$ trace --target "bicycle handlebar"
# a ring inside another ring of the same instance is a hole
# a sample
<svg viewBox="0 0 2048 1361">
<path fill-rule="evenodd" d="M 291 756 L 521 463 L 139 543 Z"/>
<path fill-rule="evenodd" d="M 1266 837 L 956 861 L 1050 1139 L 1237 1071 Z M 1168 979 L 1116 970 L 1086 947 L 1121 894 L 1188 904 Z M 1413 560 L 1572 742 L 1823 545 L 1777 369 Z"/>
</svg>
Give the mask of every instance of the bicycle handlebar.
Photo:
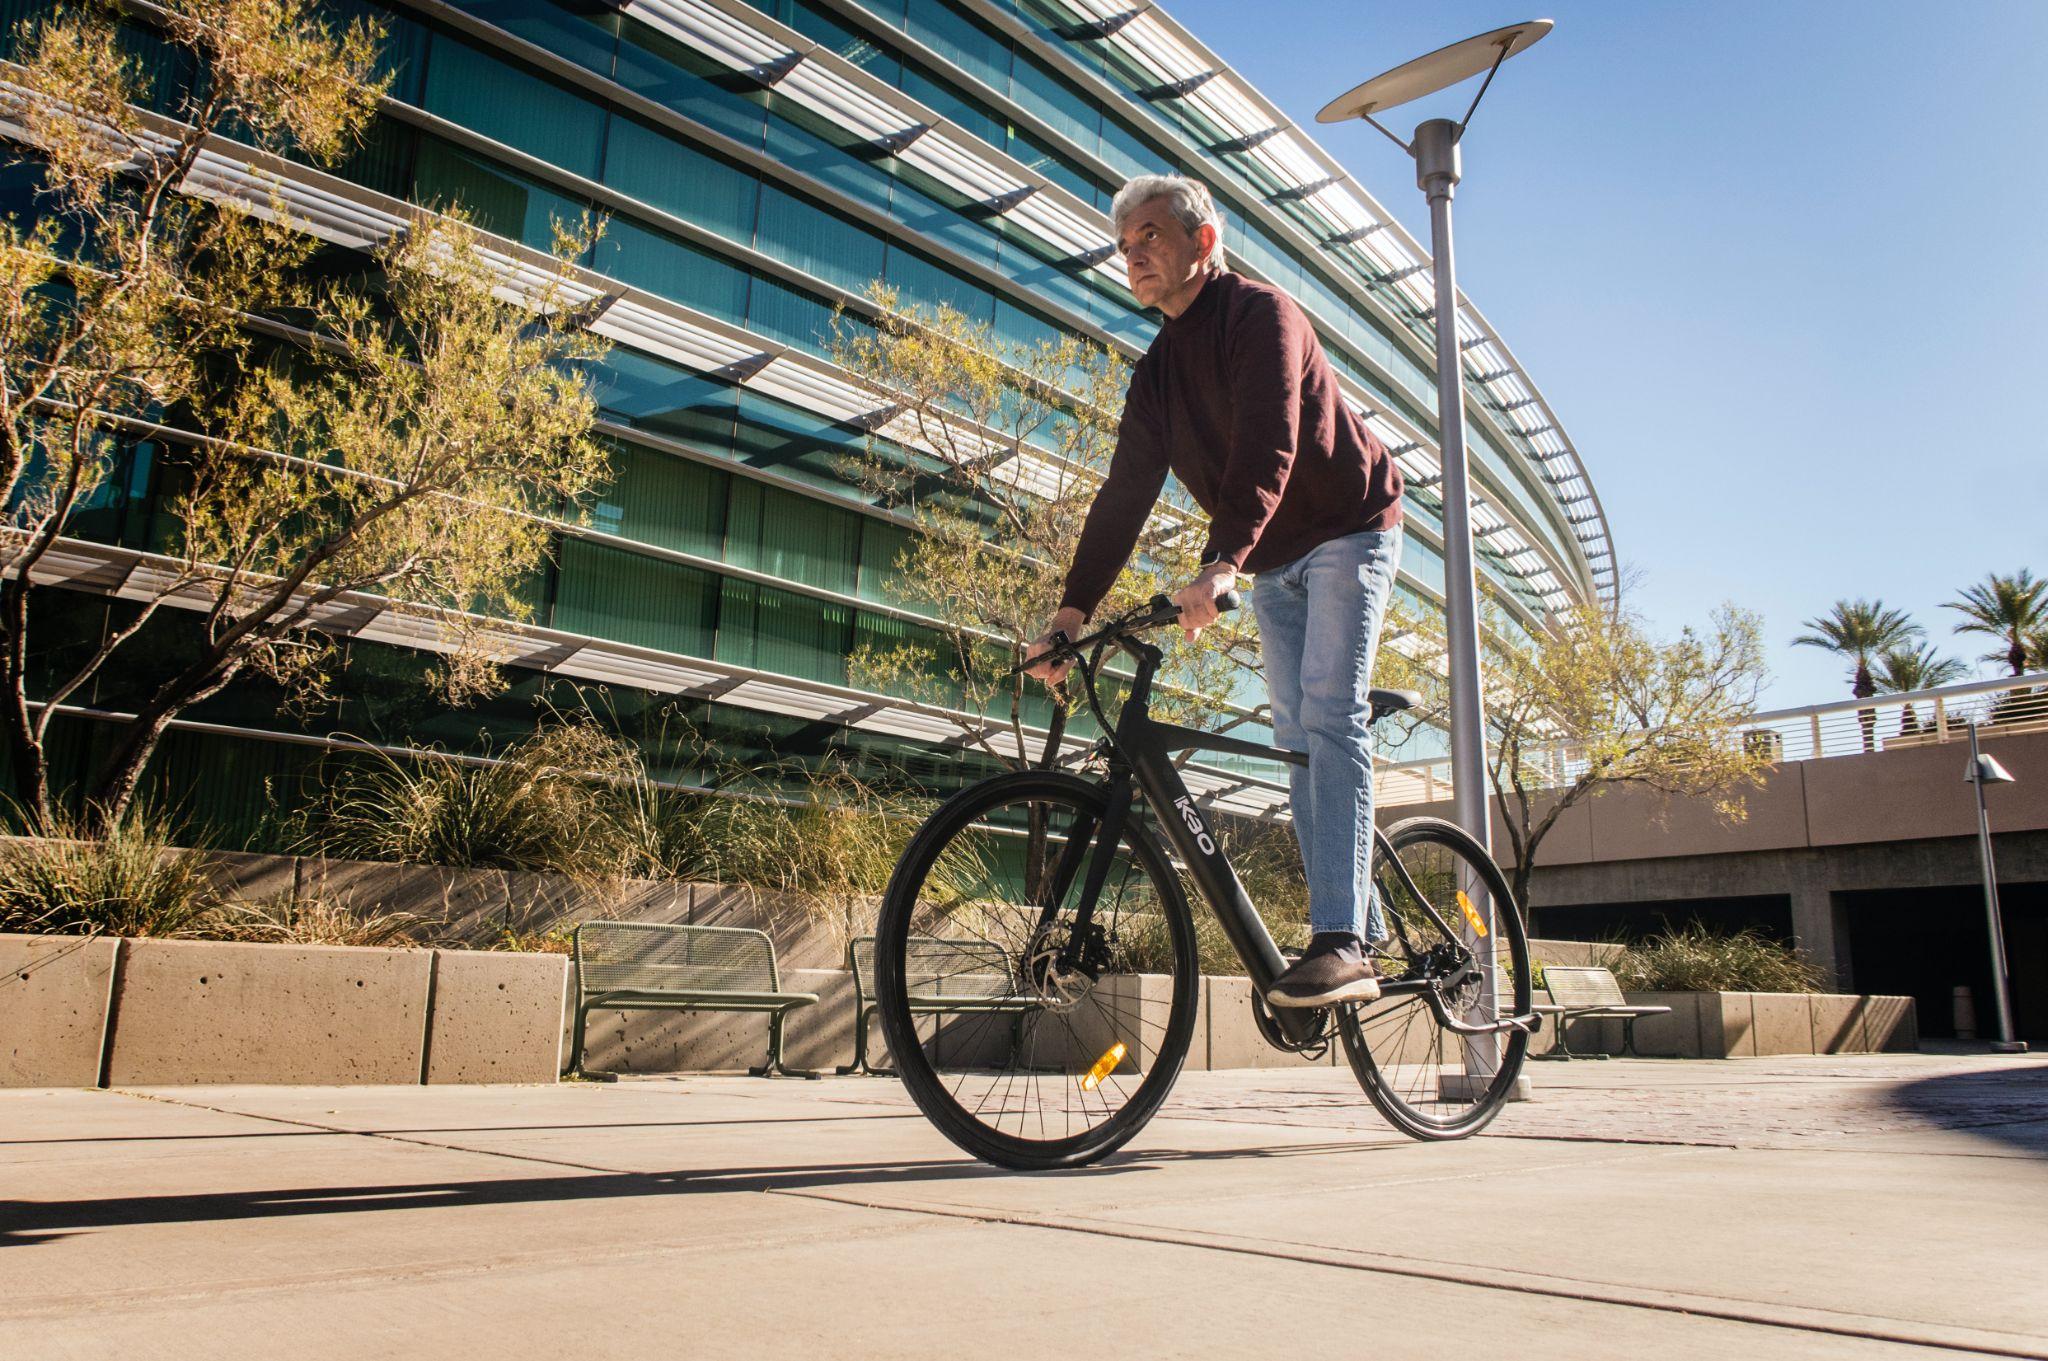
<svg viewBox="0 0 2048 1361">
<path fill-rule="evenodd" d="M 1146 605 L 1113 620 L 1094 632 L 1077 639 L 1068 639 L 1062 634 L 1055 634 L 1055 645 L 1047 652 L 1004 672 L 1004 679 L 1013 678 L 1034 666 L 1050 661 L 1077 660 L 1084 651 L 1098 644 L 1112 642 L 1135 633 L 1171 624 L 1179 618 L 1181 610 L 1168 596 L 1156 595 Z M 1232 589 L 1215 598 L 1219 614 L 1232 612 L 1242 607 L 1243 599 L 1239 591 Z"/>
</svg>

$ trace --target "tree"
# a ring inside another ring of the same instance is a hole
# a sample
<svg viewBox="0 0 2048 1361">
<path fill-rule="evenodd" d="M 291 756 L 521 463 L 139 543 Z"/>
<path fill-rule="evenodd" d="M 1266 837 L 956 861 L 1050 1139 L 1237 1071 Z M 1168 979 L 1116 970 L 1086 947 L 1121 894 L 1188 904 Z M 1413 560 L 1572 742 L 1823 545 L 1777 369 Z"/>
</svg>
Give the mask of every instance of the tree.
<svg viewBox="0 0 2048 1361">
<path fill-rule="evenodd" d="M 1813 632 L 1794 638 L 1793 644 L 1824 648 L 1852 661 L 1851 692 L 1858 699 L 1868 698 L 1877 693 L 1870 666 L 1873 657 L 1923 636 L 1925 630 L 1902 611 L 1884 608 L 1881 600 L 1836 601 L 1830 614 L 1803 622 L 1803 626 Z M 1859 717 L 1865 750 L 1875 750 L 1875 710 L 1860 710 Z"/>
<path fill-rule="evenodd" d="M 365 124 L 382 86 L 371 75 L 377 32 L 359 23 L 335 32 L 302 0 L 170 0 L 157 22 L 205 75 L 173 95 L 171 119 L 142 113 L 145 80 L 105 14 L 59 13 L 31 34 L 17 81 L 32 92 L 7 110 L 26 133 L 15 159 L 39 172 L 45 190 L 37 219 L 0 228 L 0 470 L 9 500 L 0 604 L 0 715 L 13 753 L 19 800 L 44 822 L 55 810 L 43 750 L 56 708 L 103 671 L 168 602 L 194 608 L 193 644 L 120 726 L 87 780 L 87 828 L 99 831 L 122 816 L 168 722 L 247 672 L 281 681 L 294 703 L 318 703 L 332 646 L 317 630 L 322 610 L 347 593 L 371 592 L 450 637 L 440 677 L 452 699 L 490 688 L 497 680 L 473 616 L 524 617 L 520 588 L 542 561 L 550 536 L 543 520 L 588 493 L 607 461 L 588 435 L 596 411 L 580 363 L 602 352 L 567 305 L 565 263 L 516 303 L 492 296 L 501 285 L 459 214 L 422 217 L 378 255 L 381 278 L 308 284 L 304 267 L 318 243 L 295 228 L 282 204 L 212 203 L 188 191 L 185 175 L 210 137 L 225 136 L 321 161 L 342 153 Z M 28 695 L 31 572 L 61 539 L 138 420 L 172 430 L 179 475 L 167 498 L 176 533 L 167 559 L 130 578 L 130 608 L 38 705 Z M 588 241 L 588 231 L 562 239 L 563 256 Z"/>
<path fill-rule="evenodd" d="M 1760 618 L 1730 605 L 1717 610 L 1704 630 L 1688 628 L 1669 641 L 1653 636 L 1642 618 L 1622 607 L 1582 606 L 1553 617 L 1550 627 L 1527 631 L 1493 604 L 1485 608 L 1485 701 L 1488 741 L 1487 774 L 1507 832 L 1514 895 L 1526 908 L 1538 847 L 1567 811 L 1614 788 L 1632 784 L 1690 798 L 1725 795 L 1757 780 L 1772 758 L 1740 733 L 1766 678 Z M 1406 641 L 1400 649 L 1382 648 L 1375 682 L 1420 689 L 1430 713 L 1446 709 L 1441 618 L 1434 616 L 1389 620 L 1388 631 L 1403 629 Z M 1722 797 L 1716 807 L 1730 821 L 1747 815 L 1739 797 Z"/>
<path fill-rule="evenodd" d="M 1119 356 L 1071 336 L 1030 344 L 1008 342 L 949 307 L 909 304 L 879 281 L 866 292 L 876 316 L 872 326 L 843 311 L 835 320 L 831 358 L 878 400 L 871 439 L 855 472 L 878 499 L 913 516 L 917 533 L 895 564 L 906 599 L 934 617 L 944 641 L 939 649 L 914 644 L 862 650 L 852 660 L 855 683 L 910 696 L 939 713 L 952 708 L 1002 716 L 1010 740 L 998 744 L 982 724 L 963 724 L 962 735 L 982 751 L 1017 769 L 1035 760 L 1025 729 L 1026 702 L 1040 682 L 1001 674 L 1017 664 L 1054 607 L 1092 498 L 1108 468 L 1129 371 Z M 1249 609 L 1223 618 L 1192 648 L 1161 635 L 1170 660 L 1160 673 L 1155 708 L 1182 721 L 1215 723 L 1245 671 L 1259 664 Z M 1199 515 L 1183 502 L 1153 520 L 1103 609 L 1111 613 L 1183 584 L 1196 573 L 1201 540 Z M 1051 692 L 1055 726 L 1062 726 L 1075 694 L 1065 687 Z"/>
<path fill-rule="evenodd" d="M 1935 688 L 1955 682 L 1967 674 L 1967 666 L 1960 659 L 1936 657 L 1931 645 L 1922 643 L 1916 647 L 1901 646 L 1887 650 L 1878 657 L 1874 677 L 1879 693 L 1900 694 Z M 1919 732 L 1920 725 L 1911 703 L 1902 706 L 1900 733 L 1904 735 Z"/>
<path fill-rule="evenodd" d="M 1963 588 L 1959 599 L 1944 602 L 1944 607 L 1961 613 L 1965 620 L 1955 626 L 1955 632 L 1988 634 L 2004 644 L 2003 650 L 1987 654 L 1983 660 L 2004 663 L 2014 676 L 2024 675 L 2048 625 L 2048 579 L 2037 579 L 2024 567 L 2011 575 L 1988 573 L 1984 582 Z"/>
</svg>

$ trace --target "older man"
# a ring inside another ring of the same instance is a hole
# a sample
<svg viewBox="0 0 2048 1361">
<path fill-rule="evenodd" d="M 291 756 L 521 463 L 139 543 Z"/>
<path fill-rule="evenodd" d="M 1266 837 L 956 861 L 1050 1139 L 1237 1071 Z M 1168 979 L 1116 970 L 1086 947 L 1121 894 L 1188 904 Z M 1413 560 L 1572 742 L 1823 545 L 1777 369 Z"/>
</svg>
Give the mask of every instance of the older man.
<svg viewBox="0 0 2048 1361">
<path fill-rule="evenodd" d="M 1307 952 L 1278 978 L 1267 996 L 1275 1006 L 1308 1007 L 1373 999 L 1379 982 L 1364 940 L 1382 934 L 1370 886 L 1372 794 L 1368 691 L 1379 631 L 1399 556 L 1402 479 L 1393 459 L 1346 403 L 1313 328 L 1299 306 L 1281 291 L 1226 269 L 1219 216 L 1204 185 L 1178 176 L 1141 176 L 1124 185 L 1112 204 L 1112 221 L 1134 296 L 1165 315 L 1159 334 L 1134 370 L 1109 474 L 1090 509 L 1056 613 L 1028 656 L 1048 651 L 1057 632 L 1075 636 L 1118 576 L 1171 470 L 1211 518 L 1200 573 L 1174 595 L 1190 640 L 1217 618 L 1216 599 L 1251 574 L 1277 745 L 1309 758 L 1292 772 L 1292 811 L 1309 887 L 1312 936 Z M 1067 667 L 1040 662 L 1031 673 L 1056 684 Z"/>
</svg>

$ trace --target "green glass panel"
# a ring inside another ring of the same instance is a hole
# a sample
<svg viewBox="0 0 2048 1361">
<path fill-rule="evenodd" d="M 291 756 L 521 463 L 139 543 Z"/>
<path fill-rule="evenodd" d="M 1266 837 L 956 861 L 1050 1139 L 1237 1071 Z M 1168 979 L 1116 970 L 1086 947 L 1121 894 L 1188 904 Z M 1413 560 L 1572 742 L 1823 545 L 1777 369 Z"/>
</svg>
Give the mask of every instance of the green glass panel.
<svg viewBox="0 0 2048 1361">
<path fill-rule="evenodd" d="M 994 318 L 995 299 L 992 293 L 917 253 L 891 242 L 886 253 L 885 276 L 901 293 L 906 300 L 932 307 L 946 305 L 961 313 L 970 323 L 991 323 Z"/>
<path fill-rule="evenodd" d="M 334 174 L 371 190 L 398 198 L 406 197 L 413 184 L 414 162 L 421 135 L 415 129 L 381 114 L 372 121 L 363 138 L 333 169 Z"/>
<path fill-rule="evenodd" d="M 754 233 L 758 186 L 754 176 L 726 162 L 690 147 L 656 129 L 626 117 L 616 117 L 610 130 L 603 181 L 614 189 L 693 224 L 743 244 L 750 244 Z"/>
<path fill-rule="evenodd" d="M 687 370 L 682 366 L 620 346 L 612 350 L 597 370 L 597 399 L 606 417 L 674 438 L 705 443 L 722 450 L 731 446 L 736 415 L 736 389 L 726 382 Z"/>
<path fill-rule="evenodd" d="M 428 58 L 423 103 L 429 111 L 563 169 L 593 179 L 598 176 L 605 117 L 599 108 L 552 82 L 523 71 L 442 34 L 436 35 Z"/>
<path fill-rule="evenodd" d="M 590 509 L 590 526 L 602 532 L 708 558 L 717 558 L 722 550 L 729 473 L 661 452 L 624 445 L 612 445 L 613 480 Z"/>
<path fill-rule="evenodd" d="M 725 549 L 726 560 L 737 566 L 845 594 L 853 594 L 858 583 L 858 552 L 862 518 L 857 512 L 744 478 L 733 479 Z"/>
<path fill-rule="evenodd" d="M 322 8 L 327 18 L 339 27 L 361 17 L 383 26 L 384 37 L 378 53 L 377 72 L 392 77 L 387 92 L 390 97 L 411 104 L 418 104 L 425 71 L 425 57 L 430 39 L 427 29 L 414 18 L 368 0 L 323 0 Z"/>
<path fill-rule="evenodd" d="M 617 16 L 592 7 L 569 8 L 549 0 L 453 0 L 457 7 L 566 59 L 606 76 L 611 73 L 617 42 Z"/>
<path fill-rule="evenodd" d="M 24 52 L 34 24 L 55 14 L 61 8 L 57 0 L 0 0 L 0 58 L 19 61 Z"/>
<path fill-rule="evenodd" d="M 709 656 L 716 630 L 717 578 L 707 571 L 652 559 L 601 544 L 571 540 L 563 543 L 552 625 L 561 630 L 693 656 Z"/>
<path fill-rule="evenodd" d="M 858 612 L 855 623 L 854 645 L 878 656 L 918 656 L 923 660 L 914 669 L 919 681 L 918 685 L 896 687 L 900 692 L 914 698 L 933 700 L 957 707 L 965 704 L 959 681 L 948 672 L 954 655 L 951 644 L 936 632 L 904 620 L 863 612 Z"/>
<path fill-rule="evenodd" d="M 734 450 L 742 461 L 754 466 L 771 468 L 829 486 L 844 484 L 843 462 L 851 455 L 859 455 L 866 446 L 866 434 L 748 389 L 740 393 L 740 424 Z"/>
<path fill-rule="evenodd" d="M 887 209 L 892 181 L 890 173 L 869 160 L 870 154 L 845 130 L 827 123 L 795 101 L 771 96 L 771 109 L 779 116 L 766 127 L 766 151 L 775 161 L 850 198 L 877 209 Z"/>
<path fill-rule="evenodd" d="M 761 207 L 756 247 L 820 279 L 857 293 L 883 272 L 884 252 L 881 240 L 849 219 L 828 211 L 771 185 L 762 185 Z"/>
<path fill-rule="evenodd" d="M 427 206 L 461 204 L 481 228 L 543 250 L 552 249 L 554 222 L 572 228 L 584 218 L 586 205 L 534 184 L 475 155 L 431 136 L 422 136 L 416 163 L 413 200 Z"/>
<path fill-rule="evenodd" d="M 862 521 L 858 594 L 863 599 L 900 606 L 912 605 L 913 599 L 903 580 L 903 575 L 897 564 L 913 541 L 913 530 L 893 522 L 864 517 Z"/>
<path fill-rule="evenodd" d="M 1009 89 L 1012 98 L 1059 134 L 1087 152 L 1093 153 L 1098 147 L 1101 117 L 1095 105 L 1035 58 L 1019 53 L 1015 59 Z"/>
<path fill-rule="evenodd" d="M 893 187 L 889 210 L 892 219 L 908 228 L 917 238 L 950 248 L 962 255 L 990 266 L 998 266 L 1001 256 L 1001 236 L 991 224 L 968 217 L 957 206 L 933 197 L 922 189 L 930 186 L 920 178 L 918 187 L 900 181 Z"/>
<path fill-rule="evenodd" d="M 909 0 L 905 10 L 905 32 L 946 60 L 999 92 L 1007 89 L 1012 66 L 1012 53 L 1009 41 L 987 30 L 943 0 Z"/>
<path fill-rule="evenodd" d="M 992 147 L 1001 147 L 1009 132 L 1005 121 L 959 91 L 950 83 L 915 65 L 906 64 L 899 86 L 905 93 Z"/>
<path fill-rule="evenodd" d="M 892 85 L 899 82 L 902 65 L 893 51 L 883 47 L 826 11 L 822 6 L 803 0 L 782 0 L 772 8 L 776 18 L 876 78 Z"/>
<path fill-rule="evenodd" d="M 772 673 L 835 684 L 846 682 L 846 658 L 852 639 L 852 610 L 848 607 L 728 577 L 722 581 L 716 659 Z"/>
<path fill-rule="evenodd" d="M 622 20 L 615 78 L 625 87 L 751 147 L 759 148 L 767 116 L 762 97 L 730 90 L 715 82 L 730 77 L 724 69 L 684 44 L 629 16 Z"/>
<path fill-rule="evenodd" d="M 748 305 L 746 324 L 750 330 L 768 339 L 794 346 L 814 355 L 823 356 L 827 353 L 832 333 L 833 307 L 822 298 L 763 275 L 754 279 Z"/>
<path fill-rule="evenodd" d="M 689 242 L 613 217 L 596 249 L 592 267 L 609 277 L 737 325 L 745 316 L 750 275 L 746 269 Z"/>
</svg>

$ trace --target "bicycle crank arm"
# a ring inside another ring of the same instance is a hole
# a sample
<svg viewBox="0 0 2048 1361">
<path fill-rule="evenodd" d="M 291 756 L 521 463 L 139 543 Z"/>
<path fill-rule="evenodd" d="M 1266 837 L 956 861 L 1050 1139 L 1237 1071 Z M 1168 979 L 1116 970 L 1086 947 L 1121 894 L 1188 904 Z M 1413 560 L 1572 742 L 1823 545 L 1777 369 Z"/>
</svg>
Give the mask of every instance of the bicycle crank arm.
<svg viewBox="0 0 2048 1361">
<path fill-rule="evenodd" d="M 1456 1034 L 1473 1036 L 1496 1035 L 1518 1032 L 1533 1035 L 1541 1030 L 1541 1015 L 1535 1013 L 1501 1018 L 1491 1023 L 1476 1025 L 1461 1020 L 1451 1015 L 1438 992 L 1430 991 L 1425 996 L 1441 1027 Z"/>
</svg>

